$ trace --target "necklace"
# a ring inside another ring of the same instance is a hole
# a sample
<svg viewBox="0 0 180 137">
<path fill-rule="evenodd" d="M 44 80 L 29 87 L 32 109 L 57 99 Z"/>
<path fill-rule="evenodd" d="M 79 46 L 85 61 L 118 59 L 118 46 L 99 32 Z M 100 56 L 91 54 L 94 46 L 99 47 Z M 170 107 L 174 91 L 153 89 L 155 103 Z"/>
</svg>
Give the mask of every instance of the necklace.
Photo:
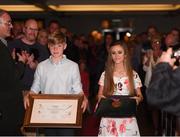
<svg viewBox="0 0 180 137">
<path fill-rule="evenodd" d="M 114 76 L 121 77 L 122 77 L 126 75 L 126 72 L 122 70 L 123 71 L 114 71 Z"/>
</svg>

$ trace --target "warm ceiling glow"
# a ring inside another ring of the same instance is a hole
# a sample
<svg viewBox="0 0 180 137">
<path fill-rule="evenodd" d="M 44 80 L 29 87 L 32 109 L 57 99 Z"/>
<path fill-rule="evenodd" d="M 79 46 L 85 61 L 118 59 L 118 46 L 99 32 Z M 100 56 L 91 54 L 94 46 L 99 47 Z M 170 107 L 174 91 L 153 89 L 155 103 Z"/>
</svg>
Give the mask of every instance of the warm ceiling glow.
<svg viewBox="0 0 180 137">
<path fill-rule="evenodd" d="M 0 9 L 8 11 L 45 11 L 43 9 L 38 7 L 34 5 L 0 5 Z"/>
<path fill-rule="evenodd" d="M 120 5 L 56 5 L 58 6 L 53 5 L 49 5 L 50 8 L 56 11 L 70 12 L 77 11 L 113 11 L 117 12 L 122 11 L 166 11 L 179 10 L 180 8 L 180 4 L 175 4 L 177 5 L 171 4 L 122 4 Z M 43 9 L 34 5 L 0 5 L 0 9 L 6 10 L 9 11 L 44 11 Z"/>
<path fill-rule="evenodd" d="M 50 5 L 49 7 L 57 11 L 156 11 L 171 10 L 175 10 L 180 9 L 180 5 L 164 4 L 137 4 L 139 5 L 135 4 L 123 4 L 121 5 L 62 5 L 58 6 Z"/>
</svg>

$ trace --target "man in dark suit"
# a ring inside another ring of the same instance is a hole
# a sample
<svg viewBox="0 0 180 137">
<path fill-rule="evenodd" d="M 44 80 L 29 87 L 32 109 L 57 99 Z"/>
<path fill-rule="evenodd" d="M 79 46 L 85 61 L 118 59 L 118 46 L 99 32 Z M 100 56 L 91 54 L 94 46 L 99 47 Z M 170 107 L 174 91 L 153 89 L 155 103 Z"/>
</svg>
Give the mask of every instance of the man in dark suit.
<svg viewBox="0 0 180 137">
<path fill-rule="evenodd" d="M 7 43 L 5 39 L 6 38 L 10 36 L 10 34 L 12 27 L 11 18 L 9 14 L 5 11 L 0 10 L 0 135 L 21 135 L 20 129 L 22 125 L 24 112 L 23 102 L 22 91 L 21 85 L 17 76 L 17 74 L 21 74 L 16 72 L 16 65 L 7 47 Z M 20 60 L 23 61 L 18 63 L 23 66 L 23 63 L 25 60 Z M 22 59 L 22 57 L 18 56 Z"/>
</svg>

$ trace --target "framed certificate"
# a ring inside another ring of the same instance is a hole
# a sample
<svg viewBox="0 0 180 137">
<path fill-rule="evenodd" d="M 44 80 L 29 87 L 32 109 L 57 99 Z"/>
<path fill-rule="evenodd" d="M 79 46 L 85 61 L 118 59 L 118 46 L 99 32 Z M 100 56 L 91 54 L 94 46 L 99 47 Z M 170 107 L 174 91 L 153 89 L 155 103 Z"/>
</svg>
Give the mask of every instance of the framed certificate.
<svg viewBox="0 0 180 137">
<path fill-rule="evenodd" d="M 30 105 L 26 111 L 24 121 L 23 127 L 26 128 L 30 127 L 33 128 L 45 128 L 43 127 L 52 128 L 81 128 L 82 124 L 82 111 L 81 106 L 83 98 L 83 96 L 81 95 L 62 95 L 36 94 L 32 94 L 34 95 L 30 95 Z"/>
</svg>

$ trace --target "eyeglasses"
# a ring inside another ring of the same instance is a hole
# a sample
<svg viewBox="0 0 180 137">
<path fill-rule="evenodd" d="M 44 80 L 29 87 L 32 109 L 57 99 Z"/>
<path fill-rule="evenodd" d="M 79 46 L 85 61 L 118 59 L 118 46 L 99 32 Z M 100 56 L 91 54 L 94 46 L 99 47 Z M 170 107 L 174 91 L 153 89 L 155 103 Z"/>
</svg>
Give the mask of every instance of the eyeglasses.
<svg viewBox="0 0 180 137">
<path fill-rule="evenodd" d="M 0 21 L 0 23 L 4 24 L 9 27 L 13 26 L 12 25 L 12 22 L 10 21 L 4 22 L 6 21 Z"/>
<path fill-rule="evenodd" d="M 161 44 L 160 41 L 153 41 L 153 44 Z"/>
<path fill-rule="evenodd" d="M 36 31 L 34 32 L 40 31 L 38 29 L 29 27 L 24 27 L 27 29 L 31 31 Z"/>
</svg>

